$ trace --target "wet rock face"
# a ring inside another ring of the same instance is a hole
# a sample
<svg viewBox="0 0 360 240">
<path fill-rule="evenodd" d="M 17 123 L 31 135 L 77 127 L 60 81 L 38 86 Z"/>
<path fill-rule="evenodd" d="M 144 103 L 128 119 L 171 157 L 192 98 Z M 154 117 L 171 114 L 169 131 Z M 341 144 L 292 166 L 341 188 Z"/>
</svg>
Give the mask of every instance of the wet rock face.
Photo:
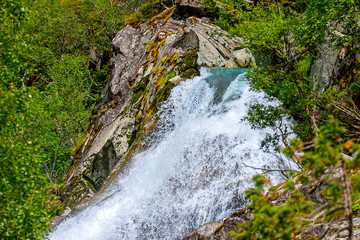
<svg viewBox="0 0 360 240">
<path fill-rule="evenodd" d="M 196 33 L 192 30 L 188 31 L 190 32 L 185 32 L 173 45 L 174 48 L 180 48 L 184 50 L 186 52 L 194 49 L 198 49 L 199 47 L 199 39 Z"/>
<path fill-rule="evenodd" d="M 345 47 L 340 50 L 336 48 L 336 44 L 333 40 L 331 36 L 327 35 L 324 42 L 318 47 L 318 53 L 314 62 L 311 68 L 310 76 L 313 80 L 320 93 L 336 85 L 348 84 L 349 80 L 353 76 L 347 76 L 349 72 L 353 72 L 353 68 L 356 63 L 356 59 L 359 57 L 357 53 L 353 51 L 349 51 Z M 341 27 L 335 25 L 334 35 L 341 34 Z"/>
<path fill-rule="evenodd" d="M 197 75 L 201 66 L 215 66 L 224 67 L 229 59 L 235 59 L 233 51 L 242 41 L 239 37 L 231 38 L 228 33 L 213 25 L 207 17 L 202 18 L 190 17 L 186 19 L 177 19 L 176 14 L 183 8 L 201 9 L 201 5 L 196 1 L 189 0 L 168 9 L 136 27 L 129 25 L 123 28 L 115 37 L 112 42 L 112 57 L 110 61 L 112 68 L 111 80 L 106 85 L 99 99 L 99 111 L 91 126 L 89 135 L 79 152 L 79 157 L 68 172 L 67 181 L 63 190 L 63 197 L 64 205 L 72 208 L 85 199 L 89 198 L 96 192 L 111 181 L 112 177 L 121 171 L 134 153 L 146 147 L 145 137 L 156 127 L 157 111 L 162 101 L 166 100 L 172 87 L 184 80 Z M 240 61 L 234 63 L 231 67 L 239 67 Z"/>
<path fill-rule="evenodd" d="M 315 80 L 318 84 L 321 92 L 332 85 L 332 80 L 331 80 L 334 74 L 335 67 L 338 57 L 338 51 L 334 50 L 334 46 L 330 45 L 330 43 L 329 42 L 325 42 L 320 46 L 319 51 L 319 52 L 313 65 L 312 64 L 311 72 L 310 74 L 312 78 L 316 78 Z"/>
<path fill-rule="evenodd" d="M 116 152 L 112 143 L 113 142 L 110 142 L 104 146 L 99 153 L 94 156 L 94 160 L 92 162 L 92 166 L 89 170 L 88 173 L 84 173 L 83 177 L 90 181 L 94 186 L 95 190 L 97 191 L 100 189 L 106 178 L 110 173 L 111 171 L 119 161 L 120 160 L 116 153 Z"/>
</svg>

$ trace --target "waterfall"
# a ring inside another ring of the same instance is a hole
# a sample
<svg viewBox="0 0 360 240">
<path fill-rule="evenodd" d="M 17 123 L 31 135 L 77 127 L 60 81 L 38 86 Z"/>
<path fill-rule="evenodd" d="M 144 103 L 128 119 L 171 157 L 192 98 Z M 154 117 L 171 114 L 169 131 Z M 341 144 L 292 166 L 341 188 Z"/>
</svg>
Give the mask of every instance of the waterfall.
<svg viewBox="0 0 360 240">
<path fill-rule="evenodd" d="M 183 82 L 173 89 L 168 99 L 161 107 L 161 115 L 158 126 L 149 138 L 150 147 L 134 157 L 129 165 L 110 186 L 105 196 L 78 213 L 64 220 L 48 237 L 53 240 L 109 240 L 118 239 L 122 240 L 141 239 L 180 239 L 187 233 L 207 222 L 222 218 L 247 205 L 243 192 L 251 186 L 251 177 L 260 171 L 244 166 L 280 168 L 278 167 L 295 168 L 292 164 L 287 162 L 288 166 L 282 166 L 274 152 L 265 152 L 260 149 L 261 141 L 269 134 L 274 134 L 272 129 L 257 130 L 252 128 L 244 118 L 251 103 L 257 103 L 277 105 L 277 101 L 269 102 L 264 93 L 251 91 L 245 77 L 245 69 L 201 68 L 201 75 Z M 274 182 L 280 181 L 281 177 L 275 174 L 270 176 Z"/>
</svg>

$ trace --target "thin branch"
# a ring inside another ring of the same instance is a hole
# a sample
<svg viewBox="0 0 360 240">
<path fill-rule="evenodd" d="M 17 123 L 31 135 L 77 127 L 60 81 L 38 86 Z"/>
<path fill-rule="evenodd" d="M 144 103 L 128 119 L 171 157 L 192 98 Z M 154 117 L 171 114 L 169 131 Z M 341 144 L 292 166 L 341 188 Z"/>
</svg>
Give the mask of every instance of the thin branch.
<svg viewBox="0 0 360 240">
<path fill-rule="evenodd" d="M 301 148 L 302 151 L 305 150 L 312 148 L 316 146 L 316 144 L 312 144 L 305 146 Z"/>
<path fill-rule="evenodd" d="M 78 123 L 83 133 L 85 131 L 79 119 L 78 122 Z"/>
<path fill-rule="evenodd" d="M 290 171 L 294 171 L 298 172 L 298 171 L 291 169 L 272 169 L 260 168 L 247 165 L 244 163 L 242 164 L 246 167 L 247 167 L 257 170 L 261 170 L 267 172 L 265 173 L 270 172 L 283 172 Z"/>
<path fill-rule="evenodd" d="M 161 1 L 160 2 L 163 7 L 164 5 L 165 10 L 168 10 L 170 8 L 168 7 Z"/>
<path fill-rule="evenodd" d="M 341 184 L 343 185 L 344 193 L 344 202 L 346 213 L 347 221 L 348 223 L 349 239 L 350 240 L 352 239 L 353 232 L 352 212 L 351 194 L 350 185 L 347 179 L 345 169 L 345 162 L 343 158 L 342 162 L 341 173 Z"/>
<path fill-rule="evenodd" d="M 330 102 L 330 103 L 332 106 L 340 111 L 341 111 L 359 121 L 360 121 L 360 114 L 358 109 L 355 104 L 354 104 L 352 100 L 348 101 L 352 104 L 354 109 L 352 109 L 349 107 L 343 106 L 339 104 L 336 102 Z"/>
<path fill-rule="evenodd" d="M 330 240 L 334 240 L 338 237 L 340 233 L 346 230 L 349 230 L 347 229 L 349 228 L 345 227 L 338 230 L 338 231 L 334 233 L 330 239 Z"/>
<path fill-rule="evenodd" d="M 324 210 L 315 215 L 313 218 L 309 219 L 301 218 L 301 220 L 309 222 L 312 222 L 312 225 L 314 225 L 317 219 L 318 219 L 323 216 L 326 216 L 341 209 L 344 209 L 344 207 L 342 206 L 335 208 L 329 211 L 328 210 Z"/>
<path fill-rule="evenodd" d="M 350 156 L 344 153 L 340 153 L 340 154 L 343 158 L 345 160 L 353 160 L 353 157 Z"/>
<path fill-rule="evenodd" d="M 315 141 L 315 139 L 307 142 L 302 142 L 300 147 L 299 150 L 300 151 L 306 150 L 312 148 L 316 146 Z"/>
</svg>

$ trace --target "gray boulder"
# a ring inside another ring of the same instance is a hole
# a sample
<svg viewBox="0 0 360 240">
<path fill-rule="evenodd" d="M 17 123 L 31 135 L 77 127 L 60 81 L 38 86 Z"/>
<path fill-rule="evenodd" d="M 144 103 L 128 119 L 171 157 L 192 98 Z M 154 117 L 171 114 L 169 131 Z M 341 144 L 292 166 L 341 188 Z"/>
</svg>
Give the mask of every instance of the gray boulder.
<svg viewBox="0 0 360 240">
<path fill-rule="evenodd" d="M 355 51 L 350 51 L 346 48 L 340 48 L 336 47 L 336 42 L 332 38 L 332 36 L 342 36 L 342 28 L 333 23 L 335 26 L 330 33 L 326 36 L 324 41 L 318 48 L 318 53 L 314 62 L 311 68 L 310 77 L 313 79 L 315 87 L 319 89 L 317 90 L 321 93 L 332 86 L 346 84 L 346 78 L 352 77 L 346 75 L 346 73 L 351 73 L 357 58 L 358 53 L 353 52 Z"/>
<path fill-rule="evenodd" d="M 225 66 L 230 68 L 234 67 L 245 68 L 252 68 L 256 67 L 256 63 L 255 59 L 253 55 L 248 48 L 244 48 L 244 49 L 237 50 L 232 53 L 231 59 L 230 59 L 227 61 Z"/>
</svg>

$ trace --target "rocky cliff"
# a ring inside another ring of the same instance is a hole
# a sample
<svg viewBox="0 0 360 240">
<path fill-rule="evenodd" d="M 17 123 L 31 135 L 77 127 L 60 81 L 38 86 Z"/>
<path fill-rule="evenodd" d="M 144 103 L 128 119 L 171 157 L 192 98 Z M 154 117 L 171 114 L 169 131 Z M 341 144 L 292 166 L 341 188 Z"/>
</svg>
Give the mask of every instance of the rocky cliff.
<svg viewBox="0 0 360 240">
<path fill-rule="evenodd" d="M 350 51 L 344 47 L 339 50 L 335 48 L 336 43 L 332 40 L 330 36 L 326 36 L 325 40 L 322 44 L 318 46 L 318 52 L 315 60 L 311 68 L 310 76 L 314 81 L 315 85 L 320 93 L 336 85 L 343 85 L 343 87 L 348 87 L 351 82 L 353 82 L 349 80 L 352 78 L 353 71 L 357 75 L 353 69 L 356 64 L 356 60 L 359 59 L 360 55 L 358 52 Z M 335 34 L 341 34 L 338 30 L 333 30 Z"/>
<path fill-rule="evenodd" d="M 100 110 L 92 122 L 87 138 L 74 154 L 76 159 L 66 177 L 66 183 L 62 191 L 63 206 L 72 209 L 80 203 L 92 196 L 110 182 L 113 176 L 117 175 L 130 160 L 131 156 L 147 147 L 146 141 L 143 141 L 155 127 L 158 118 L 160 105 L 169 95 L 171 88 L 181 82 L 198 74 L 200 66 L 219 67 L 255 67 L 255 61 L 248 49 L 236 49 L 242 41 L 239 37 L 230 37 L 228 33 L 215 26 L 205 15 L 200 4 L 196 1 L 183 1 L 155 16 L 143 23 L 124 27 L 115 37 L 112 42 L 111 79 L 107 84 L 100 97 L 99 104 Z"/>
</svg>

